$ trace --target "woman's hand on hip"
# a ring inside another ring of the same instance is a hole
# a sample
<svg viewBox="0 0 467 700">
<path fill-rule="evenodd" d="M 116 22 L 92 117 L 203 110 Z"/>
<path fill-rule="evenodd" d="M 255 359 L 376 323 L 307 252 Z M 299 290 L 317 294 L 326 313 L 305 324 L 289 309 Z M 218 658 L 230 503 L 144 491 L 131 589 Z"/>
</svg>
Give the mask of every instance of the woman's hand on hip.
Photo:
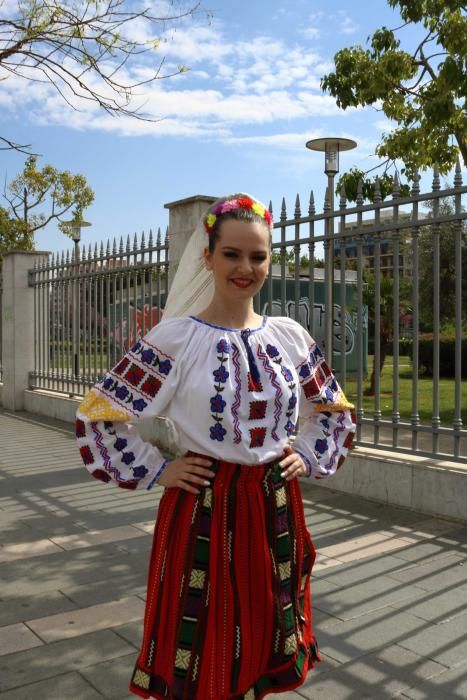
<svg viewBox="0 0 467 700">
<path fill-rule="evenodd" d="M 307 468 L 303 460 L 299 454 L 295 452 L 291 446 L 287 444 L 284 448 L 284 453 L 286 456 L 282 458 L 279 464 L 282 470 L 281 475 L 287 481 L 297 477 L 307 475 Z"/>
<path fill-rule="evenodd" d="M 206 458 L 195 456 L 183 456 L 169 462 L 157 483 L 168 488 L 176 487 L 181 488 L 193 494 L 199 494 L 200 490 L 195 485 L 207 486 L 211 483 L 208 479 L 216 474 L 207 468 L 212 465 L 212 460 Z"/>
</svg>

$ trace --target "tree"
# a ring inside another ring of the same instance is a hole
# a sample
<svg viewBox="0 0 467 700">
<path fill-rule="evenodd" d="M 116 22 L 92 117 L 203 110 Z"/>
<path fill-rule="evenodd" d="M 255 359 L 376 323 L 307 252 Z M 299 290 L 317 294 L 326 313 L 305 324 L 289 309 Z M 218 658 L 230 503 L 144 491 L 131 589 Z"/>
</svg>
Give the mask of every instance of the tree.
<svg viewBox="0 0 467 700">
<path fill-rule="evenodd" d="M 12 218 L 6 208 L 0 206 L 0 270 L 4 253 L 14 249 L 25 250 L 34 250 L 33 237 L 26 232 L 18 221 Z"/>
<path fill-rule="evenodd" d="M 440 276 L 441 310 L 441 322 L 445 328 L 455 323 L 456 269 L 456 250 L 455 245 L 456 225 L 448 222 L 439 225 L 439 254 Z M 432 225 L 423 227 L 420 236 L 419 252 L 420 258 L 420 323 L 422 330 L 433 331 L 433 317 L 434 277 L 433 270 L 434 262 L 433 249 L 434 230 Z M 467 246 L 465 233 L 467 229 L 464 221 L 461 238 L 462 274 L 462 280 L 467 280 Z M 439 215 L 452 215 L 455 211 L 454 198 L 442 198 L 439 204 Z M 467 321 L 467 286 L 464 282 L 462 286 L 462 306 L 464 318 Z M 433 202 L 427 202 L 426 207 L 432 216 L 433 210 Z"/>
<path fill-rule="evenodd" d="M 15 224 L 14 228 L 10 223 L 10 230 L 17 235 L 20 239 L 33 241 L 34 232 L 44 227 L 53 220 L 60 221 L 71 209 L 72 219 L 78 223 L 82 220 L 84 209 L 90 205 L 94 199 L 94 193 L 88 185 L 84 176 L 72 174 L 68 171 L 59 171 L 50 165 L 45 165 L 42 170 L 37 169 L 37 156 L 29 156 L 26 161 L 24 171 L 9 184 L 4 196 L 10 206 L 9 219 Z M 36 208 L 40 206 L 46 206 L 48 211 L 36 213 Z M 62 227 L 63 233 L 67 231 Z"/>
<path fill-rule="evenodd" d="M 380 28 L 369 39 L 370 49 L 355 46 L 341 50 L 334 57 L 335 71 L 324 76 L 321 81 L 322 88 L 336 98 L 338 106 L 345 110 L 349 107 L 380 105 L 386 117 L 397 123 L 397 128 L 382 137 L 375 154 L 392 162 L 401 159 L 405 165 L 404 171 L 411 180 L 417 168 L 425 169 L 437 164 L 441 173 L 451 170 L 459 150 L 467 165 L 467 114 L 466 109 L 467 87 L 466 69 L 467 49 L 467 29 L 466 4 L 460 0 L 387 0 L 390 7 L 399 9 L 404 24 L 396 29 Z M 396 33 L 407 25 L 420 24 L 424 27 L 424 36 L 413 52 L 402 50 Z"/>
<path fill-rule="evenodd" d="M 188 0 L 174 0 L 160 5 L 173 8 L 173 12 L 163 10 L 158 17 L 149 2 L 146 6 L 126 0 L 92 0 L 78 4 L 72 0 L 24 0 L 10 6 L 15 8 L 10 17 L 0 12 L 0 81 L 13 77 L 50 84 L 71 107 L 78 109 L 82 100 L 96 104 L 111 115 L 124 115 L 146 120 L 153 119 L 132 105 L 138 89 L 158 79 L 167 78 L 185 71 L 187 67 L 181 65 L 165 74 L 162 70 L 165 58 L 158 58 L 155 66 L 153 57 L 160 47 L 160 34 L 179 20 L 198 11 L 201 3 Z M 143 75 L 132 71 L 134 58 L 140 61 L 143 54 L 150 58 L 150 73 Z M 28 146 L 16 143 L 4 137 L 0 137 L 4 149 L 27 150 Z"/>
<path fill-rule="evenodd" d="M 353 167 L 339 177 L 336 188 L 336 196 L 340 194 L 344 186 L 347 201 L 356 202 L 359 194 L 358 190 L 360 181 L 362 183 L 361 194 L 364 200 L 374 201 L 375 194 L 376 180 L 378 180 L 381 197 L 383 200 L 392 194 L 394 187 L 394 177 L 387 172 L 380 176 L 372 178 L 367 178 L 365 172 L 355 167 Z M 407 184 L 400 184 L 400 196 L 404 197 L 410 195 L 410 186 Z"/>
<path fill-rule="evenodd" d="M 380 365 L 378 369 L 374 360 L 369 386 L 363 393 L 368 396 L 375 396 L 375 387 L 376 371 L 382 372 L 389 350 L 394 328 L 394 291 L 393 278 L 382 275 L 380 279 L 380 326 L 379 330 L 380 346 Z M 376 309 L 375 278 L 372 272 L 364 270 L 364 279 L 363 302 L 368 308 L 368 314 L 369 322 L 375 327 L 375 338 L 378 331 L 375 326 L 376 320 Z M 402 277 L 399 281 L 399 318 L 403 317 L 410 305 L 411 287 L 411 280 Z"/>
</svg>

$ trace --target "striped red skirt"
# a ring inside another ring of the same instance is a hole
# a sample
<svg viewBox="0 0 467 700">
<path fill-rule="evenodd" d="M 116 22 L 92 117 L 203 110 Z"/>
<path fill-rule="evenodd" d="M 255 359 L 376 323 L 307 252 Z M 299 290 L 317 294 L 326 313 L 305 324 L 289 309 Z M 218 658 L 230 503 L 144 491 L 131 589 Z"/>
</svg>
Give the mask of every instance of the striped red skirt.
<svg viewBox="0 0 467 700">
<path fill-rule="evenodd" d="M 281 469 L 277 462 L 254 466 L 218 461 L 213 463 L 211 485 L 202 488 L 198 496 L 177 488 L 164 489 L 156 522 L 150 564 L 142 647 L 131 679 L 130 690 L 139 697 L 178 700 L 253 700 L 298 687 L 304 682 L 308 670 L 320 659 L 311 621 L 310 575 L 315 558 L 315 549 L 306 527 L 299 483 L 296 478 L 288 482 L 280 476 Z"/>
</svg>

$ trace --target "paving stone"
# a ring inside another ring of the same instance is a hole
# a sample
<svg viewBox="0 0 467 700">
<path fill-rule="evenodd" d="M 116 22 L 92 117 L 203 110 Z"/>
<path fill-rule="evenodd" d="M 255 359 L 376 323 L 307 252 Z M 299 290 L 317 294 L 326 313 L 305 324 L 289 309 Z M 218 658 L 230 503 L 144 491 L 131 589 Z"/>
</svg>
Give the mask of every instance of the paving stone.
<svg viewBox="0 0 467 700">
<path fill-rule="evenodd" d="M 458 588 L 453 590 L 451 589 L 443 593 L 429 591 L 419 595 L 417 600 L 402 601 L 395 603 L 391 603 L 391 607 L 401 610 L 409 610 L 410 614 L 435 624 L 439 624 L 467 614 L 467 589 Z M 467 629 L 467 616 L 465 622 Z"/>
<path fill-rule="evenodd" d="M 137 649 L 139 649 L 142 641 L 143 632 L 143 628 L 142 621 L 137 621 L 115 627 L 113 631 L 135 647 Z"/>
<path fill-rule="evenodd" d="M 64 589 L 63 593 L 80 607 L 86 607 L 100 603 L 106 602 L 131 595 L 144 595 L 146 591 L 147 581 L 147 573 L 145 569 L 142 569 L 108 579 L 94 581 L 78 586 L 69 586 Z M 101 572 L 102 577 L 105 572 Z"/>
<path fill-rule="evenodd" d="M 132 526 L 121 526 L 103 530 L 99 530 L 76 534 L 72 534 L 52 537 L 51 541 L 66 551 L 94 546 L 109 542 L 118 543 L 130 539 L 144 537 L 146 533 Z M 0 559 L 2 554 L 2 550 L 0 550 Z"/>
<path fill-rule="evenodd" d="M 140 570 L 147 571 L 147 557 L 138 552 L 132 555 L 125 551 L 119 549 L 112 543 L 95 548 L 42 557 L 28 561 L 20 561 L 9 564 L 8 570 L 2 574 L 2 593 L 3 597 L 11 595 L 32 595 L 50 590 L 65 590 L 70 586 L 79 585 L 100 579 L 104 569 L 109 580 L 114 577 Z"/>
<path fill-rule="evenodd" d="M 420 594 L 420 589 L 413 586 L 403 585 L 394 585 L 393 579 L 386 577 L 375 578 L 370 582 L 351 584 L 342 588 L 334 589 L 322 593 L 318 600 L 314 599 L 314 606 L 327 613 L 343 620 L 348 620 L 388 606 L 395 602 L 400 601 L 415 600 Z"/>
<path fill-rule="evenodd" d="M 384 608 L 332 626 L 319 631 L 319 639 L 320 649 L 329 656 L 343 663 L 365 656 L 384 646 L 400 643 L 420 631 L 426 629 L 427 623 L 405 612 L 401 613 L 390 608 Z M 418 653 L 432 657 L 419 648 Z M 415 654 L 418 651 L 414 648 Z"/>
<path fill-rule="evenodd" d="M 0 598 L 0 626 L 4 625 L 8 625 L 30 619 L 75 609 L 77 605 L 59 591 L 49 591 L 49 592 L 17 598 L 10 597 L 6 600 Z"/>
<path fill-rule="evenodd" d="M 124 656 L 133 652 L 133 648 L 120 637 L 109 630 L 106 630 L 42 646 L 35 649 L 8 655 L 0 658 L 0 691 L 8 690 L 49 678 L 71 671 L 75 671 L 108 659 Z"/>
<path fill-rule="evenodd" d="M 82 676 L 90 682 L 99 692 L 104 697 L 113 700 L 116 698 L 122 697 L 129 692 L 128 688 L 136 660 L 136 653 L 131 654 L 107 661 L 101 663 L 81 670 Z"/>
<path fill-rule="evenodd" d="M 423 564 L 434 558 L 440 559 L 444 557 L 459 554 L 458 550 L 435 539 L 431 539 L 410 544 L 406 547 L 400 550 L 393 552 L 393 556 L 408 562 L 419 562 Z"/>
<path fill-rule="evenodd" d="M 133 596 L 125 599 L 104 603 L 85 608 L 28 621 L 28 627 L 33 630 L 38 637 L 48 643 L 89 633 L 95 631 L 110 628 L 125 623 L 143 619 L 144 613 L 144 604 L 139 598 Z"/>
<path fill-rule="evenodd" d="M 8 562 L 20 559 L 28 559 L 28 558 L 63 552 L 63 548 L 52 542 L 48 539 L 43 539 L 30 542 L 17 543 L 0 546 L 0 562 Z"/>
<path fill-rule="evenodd" d="M 311 673 L 305 683 L 297 690 L 304 698 L 326 698 L 326 700 L 352 700 L 357 697 L 369 698 L 376 700 L 393 697 L 412 685 L 445 670 L 443 666 L 432 661 L 407 651 L 396 645 L 392 645 L 365 656 L 355 661 L 340 665 L 315 679 Z"/>
<path fill-rule="evenodd" d="M 373 557 L 363 560 L 358 560 L 348 563 L 342 563 L 339 567 L 333 568 L 329 568 L 323 571 L 319 571 L 316 578 L 332 583 L 338 586 L 347 586 L 356 583 L 370 582 L 383 575 L 387 575 L 401 570 L 408 565 L 403 562 L 393 553 L 382 556 Z"/>
<path fill-rule="evenodd" d="M 409 566 L 399 571 L 390 574 L 392 578 L 403 582 L 412 583 L 425 590 L 428 590 L 441 592 L 447 589 L 451 589 L 458 585 L 463 587 L 467 585 L 467 556 L 451 555 L 446 557 L 434 558 L 428 562 Z"/>
<path fill-rule="evenodd" d="M 425 622 L 423 627 L 401 638 L 399 644 L 405 648 L 432 659 L 446 666 L 450 667 L 467 662 L 467 618 L 462 616 L 441 624 L 433 625 Z"/>
<path fill-rule="evenodd" d="M 460 666 L 446 670 L 439 674 L 423 682 L 416 686 L 404 691 L 403 697 L 413 700 L 425 700 L 428 698 L 439 698 L 443 700 L 458 700 L 467 698 L 467 667 L 465 663 Z"/>
<path fill-rule="evenodd" d="M 341 543 L 325 547 L 320 546 L 319 550 L 323 555 L 337 559 L 341 561 L 352 561 L 384 553 L 395 549 L 399 549 L 408 545 L 404 541 L 390 536 L 378 531 L 356 538 L 350 538 Z"/>
<path fill-rule="evenodd" d="M 97 700 L 102 697 L 79 673 L 73 672 L 35 683 L 29 684 L 0 694 L 0 700 L 69 700 L 74 697 L 77 700 Z"/>
<path fill-rule="evenodd" d="M 22 623 L 8 625 L 0 628 L 0 656 L 11 654 L 16 652 L 33 648 L 42 645 L 43 643 L 31 630 Z"/>
</svg>

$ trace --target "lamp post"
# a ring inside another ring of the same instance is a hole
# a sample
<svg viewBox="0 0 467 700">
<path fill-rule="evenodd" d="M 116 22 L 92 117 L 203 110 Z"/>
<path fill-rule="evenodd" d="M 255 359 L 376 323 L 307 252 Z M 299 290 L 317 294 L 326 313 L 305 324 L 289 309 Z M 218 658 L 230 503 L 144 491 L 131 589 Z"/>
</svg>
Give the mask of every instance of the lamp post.
<svg viewBox="0 0 467 700">
<path fill-rule="evenodd" d="M 79 245 L 81 238 L 81 228 L 91 226 L 91 223 L 83 220 L 75 220 L 65 221 L 61 222 L 64 229 L 68 232 L 74 243 L 75 277 L 73 287 L 73 299 L 72 316 L 73 320 L 72 343 L 73 365 L 73 373 L 75 381 L 79 381 L 80 365 L 80 324 L 79 291 Z"/>
<path fill-rule="evenodd" d="M 334 310 L 334 243 L 333 239 L 334 231 L 334 179 L 339 170 L 339 152 L 354 149 L 358 144 L 352 139 L 328 137 L 309 140 L 305 145 L 308 149 L 325 153 L 325 167 L 324 171 L 328 178 L 327 198 L 329 203 L 330 215 L 325 224 L 325 232 L 326 236 L 324 245 L 325 259 L 325 305 L 326 311 L 325 352 L 329 367 L 333 367 L 333 332 Z"/>
</svg>

